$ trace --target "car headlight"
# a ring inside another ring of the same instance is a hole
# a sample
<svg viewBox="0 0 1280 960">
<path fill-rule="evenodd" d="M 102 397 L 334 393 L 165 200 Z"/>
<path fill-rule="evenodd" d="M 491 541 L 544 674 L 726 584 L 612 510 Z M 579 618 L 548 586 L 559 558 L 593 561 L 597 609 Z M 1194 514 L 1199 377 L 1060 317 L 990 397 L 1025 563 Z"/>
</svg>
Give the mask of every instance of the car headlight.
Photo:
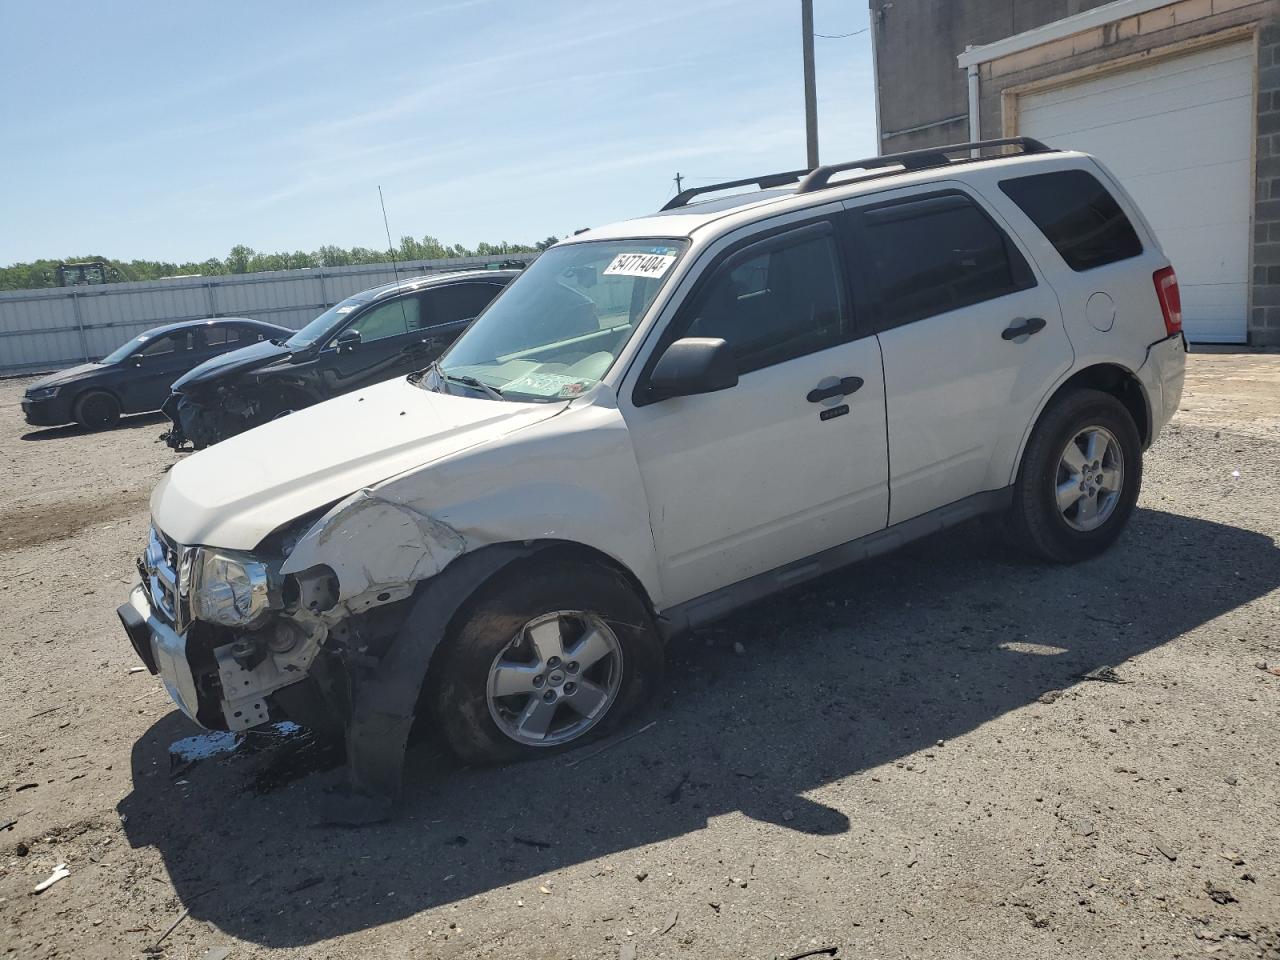
<svg viewBox="0 0 1280 960">
<path fill-rule="evenodd" d="M 44 400 L 53 398 L 58 394 L 59 386 L 55 385 L 31 389 L 26 392 L 26 397 L 31 400 Z"/>
<path fill-rule="evenodd" d="M 271 577 L 267 564 L 246 555 L 232 552 L 201 548 L 192 561 L 191 578 L 191 605 L 193 618 L 229 627 L 253 627 L 263 620 L 271 608 Z"/>
</svg>

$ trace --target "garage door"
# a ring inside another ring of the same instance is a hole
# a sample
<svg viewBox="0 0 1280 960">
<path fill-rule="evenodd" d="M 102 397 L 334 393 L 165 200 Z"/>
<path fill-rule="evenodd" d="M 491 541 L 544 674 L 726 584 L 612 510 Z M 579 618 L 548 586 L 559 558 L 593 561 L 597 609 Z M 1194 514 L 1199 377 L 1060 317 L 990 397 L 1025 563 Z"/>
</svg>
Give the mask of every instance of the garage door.
<svg viewBox="0 0 1280 960">
<path fill-rule="evenodd" d="M 1019 98 L 1018 132 L 1057 147 L 1082 150 L 1098 156 L 1128 189 L 1150 222 L 1179 275 L 1185 328 L 1190 339 L 1205 342 L 1242 342 L 1246 340 L 1250 249 L 1254 53 L 1251 41 L 1209 49 Z"/>
</svg>

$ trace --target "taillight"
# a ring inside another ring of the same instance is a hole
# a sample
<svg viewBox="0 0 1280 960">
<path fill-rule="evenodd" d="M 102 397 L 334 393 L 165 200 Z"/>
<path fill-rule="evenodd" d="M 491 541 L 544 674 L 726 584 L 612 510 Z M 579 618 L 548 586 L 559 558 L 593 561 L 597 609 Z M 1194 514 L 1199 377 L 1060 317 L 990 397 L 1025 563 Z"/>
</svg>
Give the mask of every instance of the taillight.
<svg viewBox="0 0 1280 960">
<path fill-rule="evenodd" d="M 1153 278 L 1157 295 L 1162 311 L 1167 334 L 1171 336 L 1182 332 L 1182 311 L 1179 287 L 1174 268 L 1170 266 L 1154 272 Z"/>
</svg>

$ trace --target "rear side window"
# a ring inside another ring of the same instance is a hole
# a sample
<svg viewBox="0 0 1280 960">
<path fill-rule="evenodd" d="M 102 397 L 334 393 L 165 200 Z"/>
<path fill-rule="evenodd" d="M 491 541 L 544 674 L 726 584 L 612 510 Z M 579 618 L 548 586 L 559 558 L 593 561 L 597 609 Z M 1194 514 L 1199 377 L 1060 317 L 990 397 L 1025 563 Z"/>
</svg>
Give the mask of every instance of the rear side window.
<svg viewBox="0 0 1280 960">
<path fill-rule="evenodd" d="M 208 327 L 204 329 L 205 343 L 209 346 L 221 346 L 229 344 L 235 344 L 239 339 L 240 333 L 239 328 L 223 326 L 225 327 Z"/>
<path fill-rule="evenodd" d="M 685 336 L 723 338 L 734 353 L 740 375 L 826 348 L 846 340 L 846 312 L 842 300 L 837 251 L 830 226 L 824 224 L 798 230 L 747 248 L 724 263 L 695 300 Z"/>
<path fill-rule="evenodd" d="M 496 285 L 487 283 L 458 283 L 428 290 L 424 295 L 427 314 L 426 323 L 431 326 L 472 319 L 481 313 L 502 288 Z"/>
<path fill-rule="evenodd" d="M 967 195 L 949 192 L 896 203 L 864 211 L 865 255 L 879 287 L 883 328 L 893 327 L 1001 297 L 1036 285 L 1029 266 L 1002 230 Z"/>
<path fill-rule="evenodd" d="M 1142 244 L 1131 223 L 1113 196 L 1093 175 L 1083 170 L 1064 170 L 1000 181 L 1001 188 L 1036 225 L 1073 270 L 1081 272 L 1139 255 L 1143 252 Z"/>
</svg>

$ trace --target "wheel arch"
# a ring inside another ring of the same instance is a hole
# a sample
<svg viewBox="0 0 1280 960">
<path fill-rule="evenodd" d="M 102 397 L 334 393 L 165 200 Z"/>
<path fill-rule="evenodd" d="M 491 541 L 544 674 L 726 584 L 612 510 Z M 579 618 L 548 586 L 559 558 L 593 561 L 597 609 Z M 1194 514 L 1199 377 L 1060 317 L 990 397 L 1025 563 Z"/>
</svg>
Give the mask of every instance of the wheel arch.
<svg viewBox="0 0 1280 960">
<path fill-rule="evenodd" d="M 1152 416 L 1149 397 L 1135 373 L 1122 365 L 1110 362 L 1101 362 L 1087 366 L 1075 371 L 1047 394 L 1022 439 L 1011 481 L 1019 475 L 1030 438 L 1053 402 L 1059 397 L 1078 389 L 1094 389 L 1115 397 L 1133 417 L 1144 451 L 1151 443 Z"/>
<path fill-rule="evenodd" d="M 70 398 L 70 409 L 72 416 L 78 420 L 80 403 L 88 395 L 94 393 L 103 393 L 111 397 L 120 408 L 120 412 L 124 414 L 124 406 L 122 397 L 118 390 L 109 386 L 94 384 L 88 384 L 73 393 Z"/>
</svg>

